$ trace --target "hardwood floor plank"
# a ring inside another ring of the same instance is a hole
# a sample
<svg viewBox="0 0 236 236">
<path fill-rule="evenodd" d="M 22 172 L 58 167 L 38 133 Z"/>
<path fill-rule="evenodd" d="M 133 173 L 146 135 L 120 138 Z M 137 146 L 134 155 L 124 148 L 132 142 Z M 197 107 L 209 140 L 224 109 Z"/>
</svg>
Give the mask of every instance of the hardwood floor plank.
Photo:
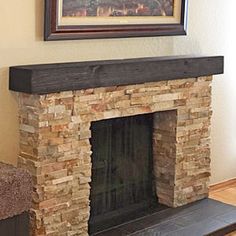
<svg viewBox="0 0 236 236">
<path fill-rule="evenodd" d="M 226 235 L 227 236 L 236 236 L 236 231 L 233 232 Z"/>
<path fill-rule="evenodd" d="M 225 182 L 214 185 L 210 187 L 210 192 L 209 197 L 216 200 L 226 203 L 236 206 L 236 178 Z M 224 236 L 236 236 L 236 231 L 234 231 Z M 228 219 L 227 215 L 224 219 L 224 220 Z"/>
<path fill-rule="evenodd" d="M 225 203 L 231 204 L 235 206 L 236 206 L 236 186 L 234 187 L 229 187 L 226 189 L 214 191 L 210 192 L 209 197 L 213 199 L 221 201 Z"/>
</svg>

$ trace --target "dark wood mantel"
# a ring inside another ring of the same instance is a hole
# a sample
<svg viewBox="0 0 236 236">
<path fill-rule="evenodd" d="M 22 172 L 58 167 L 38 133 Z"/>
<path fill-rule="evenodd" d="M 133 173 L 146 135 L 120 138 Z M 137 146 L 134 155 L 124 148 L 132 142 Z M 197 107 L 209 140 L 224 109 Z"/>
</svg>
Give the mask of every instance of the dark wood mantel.
<svg viewBox="0 0 236 236">
<path fill-rule="evenodd" d="M 63 91 L 76 90 L 99 87 L 113 86 L 144 83 L 149 82 L 189 78 L 195 77 L 206 76 L 223 73 L 223 68 L 224 60 L 223 56 L 213 56 L 209 57 L 199 56 L 179 56 L 177 57 L 164 57 L 142 58 L 119 60 L 96 61 L 68 63 L 33 65 L 21 66 L 15 66 L 10 68 L 10 77 L 9 86 L 10 90 L 34 94 L 44 94 Z"/>
</svg>

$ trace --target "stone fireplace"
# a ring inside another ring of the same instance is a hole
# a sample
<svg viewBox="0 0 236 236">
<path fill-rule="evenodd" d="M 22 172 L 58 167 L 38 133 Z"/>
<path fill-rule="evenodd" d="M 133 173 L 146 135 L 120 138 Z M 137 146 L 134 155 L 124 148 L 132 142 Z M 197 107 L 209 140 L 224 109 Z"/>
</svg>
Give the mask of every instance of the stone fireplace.
<svg viewBox="0 0 236 236">
<path fill-rule="evenodd" d="M 20 131 L 20 150 L 18 165 L 30 171 L 34 179 L 34 197 L 31 213 L 31 227 L 32 235 L 45 235 L 49 236 L 64 235 L 88 235 L 88 224 L 90 216 L 90 186 L 92 171 L 91 122 L 148 114 L 153 114 L 153 169 L 156 195 L 159 203 L 172 207 L 178 207 L 207 197 L 210 172 L 210 121 L 212 113 L 211 108 L 211 89 L 212 75 L 223 73 L 223 57 L 181 57 L 179 58 L 156 58 L 80 63 L 11 67 L 10 89 L 18 92 Z"/>
</svg>

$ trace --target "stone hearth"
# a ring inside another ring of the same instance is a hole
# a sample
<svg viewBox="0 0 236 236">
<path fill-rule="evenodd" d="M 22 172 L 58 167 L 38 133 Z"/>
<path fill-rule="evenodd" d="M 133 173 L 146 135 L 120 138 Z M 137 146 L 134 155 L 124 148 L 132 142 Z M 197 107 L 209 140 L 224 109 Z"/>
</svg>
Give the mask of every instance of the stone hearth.
<svg viewBox="0 0 236 236">
<path fill-rule="evenodd" d="M 33 82 L 31 93 L 24 88 L 15 86 L 15 80 L 20 80 L 12 67 L 11 82 L 11 89 L 18 91 L 20 130 L 20 151 L 18 165 L 30 171 L 34 178 L 34 199 L 31 211 L 32 235 L 88 235 L 88 222 L 90 214 L 89 198 L 91 175 L 91 146 L 90 142 L 91 134 L 90 128 L 93 121 L 151 113 L 154 113 L 154 151 L 153 155 L 156 192 L 160 203 L 173 207 L 181 206 L 207 197 L 210 172 L 210 121 L 212 113 L 211 108 L 211 90 L 212 74 L 222 73 L 222 57 L 218 68 L 209 71 L 206 66 L 199 68 L 199 62 L 194 60 L 189 63 L 188 59 L 182 59 L 185 66 L 187 65 L 188 75 L 194 75 L 194 77 L 186 78 L 186 68 L 178 79 L 170 75 L 171 80 L 156 79 L 155 74 L 146 82 L 135 83 L 135 76 L 132 84 L 117 83 L 109 86 L 97 83 L 82 89 L 72 84 L 70 89 L 61 89 L 69 91 L 47 92 L 33 92 Z M 96 71 L 100 69 L 95 65 L 92 70 L 96 77 Z M 50 78 L 48 65 L 44 68 Z M 171 74 L 181 74 L 172 69 Z M 69 68 L 67 74 L 69 84 L 70 82 Z M 21 73 L 20 78 L 26 81 L 25 77 Z M 19 72 L 22 68 L 15 68 Z M 200 71 L 197 77 L 196 70 Z M 157 64 L 161 61 L 158 58 Z"/>
</svg>

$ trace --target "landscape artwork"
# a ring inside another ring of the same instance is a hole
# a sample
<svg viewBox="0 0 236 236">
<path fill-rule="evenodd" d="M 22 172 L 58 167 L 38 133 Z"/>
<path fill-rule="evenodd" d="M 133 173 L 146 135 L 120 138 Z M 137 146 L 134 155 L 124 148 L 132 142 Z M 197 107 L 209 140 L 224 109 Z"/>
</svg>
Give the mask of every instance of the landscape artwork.
<svg viewBox="0 0 236 236">
<path fill-rule="evenodd" d="M 140 16 L 173 16 L 174 12 L 174 0 L 63 0 L 62 13 L 62 17 L 116 17 L 121 16 L 125 17 Z"/>
<path fill-rule="evenodd" d="M 187 5 L 188 0 L 45 0 L 45 40 L 60 40 L 83 39 L 111 38 L 132 37 L 146 37 L 161 36 L 186 35 Z"/>
</svg>

